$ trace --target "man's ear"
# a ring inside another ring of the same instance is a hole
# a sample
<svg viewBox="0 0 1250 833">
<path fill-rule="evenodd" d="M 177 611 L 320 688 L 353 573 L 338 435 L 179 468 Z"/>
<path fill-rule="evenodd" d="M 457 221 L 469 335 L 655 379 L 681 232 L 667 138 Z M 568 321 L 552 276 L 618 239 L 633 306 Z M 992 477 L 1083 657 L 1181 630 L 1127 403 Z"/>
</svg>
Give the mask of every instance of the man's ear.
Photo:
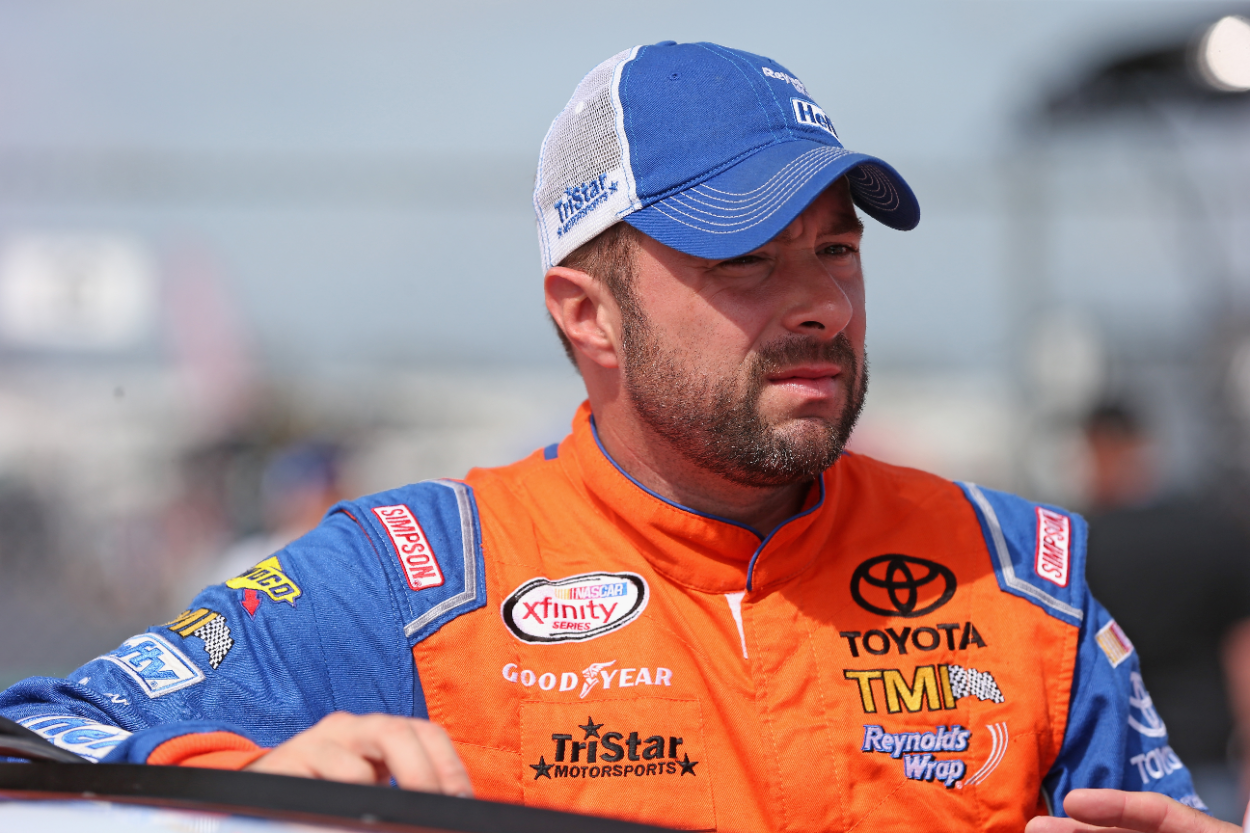
<svg viewBox="0 0 1250 833">
<path fill-rule="evenodd" d="M 607 288 L 588 274 L 579 270 L 557 266 L 548 270 L 544 278 L 546 304 L 551 317 L 573 345 L 578 354 L 604 368 L 619 368 L 620 326 L 619 309 Z"/>
</svg>

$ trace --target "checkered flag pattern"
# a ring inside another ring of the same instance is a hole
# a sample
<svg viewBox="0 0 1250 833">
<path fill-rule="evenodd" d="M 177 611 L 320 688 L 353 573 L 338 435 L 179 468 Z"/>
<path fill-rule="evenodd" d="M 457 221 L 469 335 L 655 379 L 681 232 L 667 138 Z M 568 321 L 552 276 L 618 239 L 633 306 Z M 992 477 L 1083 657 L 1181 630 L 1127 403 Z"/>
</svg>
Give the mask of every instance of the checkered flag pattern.
<svg viewBox="0 0 1250 833">
<path fill-rule="evenodd" d="M 956 700 L 966 696 L 975 696 L 982 701 L 991 700 L 996 703 L 1003 703 L 1005 699 L 998 687 L 994 678 L 990 672 L 981 672 L 974 668 L 967 668 L 951 664 L 948 668 L 952 694 Z"/>
<path fill-rule="evenodd" d="M 209 657 L 210 664 L 215 671 L 234 645 L 225 617 L 217 615 L 201 627 L 193 632 L 193 635 L 201 639 L 204 643 L 204 648 Z"/>
</svg>

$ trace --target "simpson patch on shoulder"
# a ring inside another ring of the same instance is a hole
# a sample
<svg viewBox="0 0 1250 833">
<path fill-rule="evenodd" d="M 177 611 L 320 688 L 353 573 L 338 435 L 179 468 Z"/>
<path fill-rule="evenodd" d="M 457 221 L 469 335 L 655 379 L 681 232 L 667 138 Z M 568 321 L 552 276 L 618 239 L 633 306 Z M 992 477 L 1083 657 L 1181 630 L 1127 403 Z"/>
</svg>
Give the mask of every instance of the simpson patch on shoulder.
<svg viewBox="0 0 1250 833">
<path fill-rule="evenodd" d="M 111 662 L 123 669 L 151 699 L 202 682 L 205 678 L 204 673 L 180 651 L 160 636 L 150 632 L 127 639 L 120 647 L 100 658 Z"/>
<path fill-rule="evenodd" d="M 1134 647 L 1124 632 L 1115 621 L 1111 620 L 1095 634 L 1095 639 L 1110 662 L 1113 668 L 1121 664 L 1133 653 Z"/>
<path fill-rule="evenodd" d="M 593 639 L 618 629 L 632 621 L 645 609 L 649 596 L 648 586 L 641 576 L 631 573 L 594 572 L 577 575 L 553 581 L 543 577 L 533 579 L 516 588 L 502 603 L 501 612 L 505 624 L 514 636 L 524 642 L 545 644 Z"/>
<path fill-rule="evenodd" d="M 416 591 L 444 585 L 444 577 L 436 556 L 427 536 L 408 506 L 399 504 L 388 506 L 376 507 L 371 509 L 385 529 L 396 552 L 410 589 Z"/>
<path fill-rule="evenodd" d="M 1068 516 L 1042 507 L 1036 507 L 1038 525 L 1035 570 L 1038 576 L 1060 587 L 1066 587 L 1069 581 L 1071 524 Z"/>
</svg>

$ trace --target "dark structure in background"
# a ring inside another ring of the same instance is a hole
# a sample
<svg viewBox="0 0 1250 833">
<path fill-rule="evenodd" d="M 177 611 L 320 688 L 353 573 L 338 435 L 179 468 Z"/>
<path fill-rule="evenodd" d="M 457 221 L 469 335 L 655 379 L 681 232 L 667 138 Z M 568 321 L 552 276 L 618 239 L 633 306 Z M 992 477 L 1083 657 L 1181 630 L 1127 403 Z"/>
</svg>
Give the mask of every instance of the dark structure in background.
<svg viewBox="0 0 1250 833">
<path fill-rule="evenodd" d="M 1188 241 L 1185 278 L 1205 317 L 1200 328 L 1183 346 L 1150 345 L 1157 355 L 1146 355 L 1141 347 L 1112 350 L 1104 389 L 1110 397 L 1085 416 L 1082 428 L 1088 466 L 1086 496 L 1090 530 L 1087 576 L 1091 589 L 1130 635 L 1141 659 L 1146 684 L 1132 715 L 1149 729 L 1151 721 L 1165 720 L 1174 751 L 1194 770 L 1196 788 L 1219 817 L 1239 822 L 1246 802 L 1246 750 L 1237 738 L 1248 736 L 1250 712 L 1250 640 L 1229 637 L 1250 634 L 1250 453 L 1250 423 L 1229 379 L 1237 372 L 1237 354 L 1250 332 L 1250 313 L 1233 289 L 1238 281 L 1203 190 L 1209 185 L 1186 170 L 1187 130 L 1197 125 L 1238 124 L 1250 109 L 1250 21 L 1230 14 L 1187 39 L 1114 56 L 1049 96 L 1027 121 L 1027 150 L 1042 160 L 1066 138 L 1115 127 L 1157 143 L 1176 164 L 1149 174 L 1166 185 L 1177 208 L 1179 233 Z M 1199 476 L 1182 488 L 1166 484 L 1160 470 L 1163 435 L 1147 428 L 1166 406 L 1198 437 Z M 1172 402 L 1160 402 L 1162 375 L 1177 373 Z M 1022 226 L 1044 213 L 1039 197 L 1021 214 Z M 1033 405 L 1035 425 L 1062 418 Z M 1150 408 L 1139 408 L 1126 401 L 1125 394 Z"/>
<path fill-rule="evenodd" d="M 1221 663 L 1221 646 L 1228 632 L 1250 617 L 1250 538 L 1210 495 L 1161 494 L 1154 463 L 1155 443 L 1136 412 L 1124 403 L 1107 403 L 1095 409 L 1085 421 L 1085 435 L 1090 453 L 1090 532 L 1087 576 L 1091 589 L 1130 635 L 1139 654 L 1154 708 L 1166 723 L 1173 748 L 1187 764 L 1200 769 L 1223 766 L 1231 757 L 1235 722 L 1226 694 L 1225 676 Z"/>
</svg>

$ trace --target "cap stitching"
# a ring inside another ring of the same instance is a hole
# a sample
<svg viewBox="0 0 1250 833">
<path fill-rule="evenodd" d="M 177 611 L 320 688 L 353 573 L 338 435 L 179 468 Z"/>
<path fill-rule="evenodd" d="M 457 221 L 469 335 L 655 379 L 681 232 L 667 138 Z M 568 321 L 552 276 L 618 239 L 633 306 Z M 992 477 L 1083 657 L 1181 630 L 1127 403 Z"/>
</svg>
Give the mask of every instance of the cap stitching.
<svg viewBox="0 0 1250 833">
<path fill-rule="evenodd" d="M 764 87 L 767 89 L 777 107 L 780 114 L 783 127 L 787 136 L 792 139 L 796 138 L 790 127 L 789 122 L 786 116 L 787 111 L 781 104 L 770 84 L 766 82 L 762 82 Z M 747 62 L 745 58 L 735 53 L 731 56 L 731 60 L 739 59 L 745 63 L 751 69 L 755 69 L 754 65 Z M 723 50 L 729 51 L 724 47 L 717 44 L 709 44 Z M 748 75 L 748 83 L 752 79 Z M 756 56 L 770 61 L 762 56 Z M 749 86 L 755 86 L 752 82 Z"/>
<path fill-rule="evenodd" d="M 737 222 L 718 223 L 702 219 L 690 213 L 680 210 L 683 206 L 679 200 L 670 200 L 661 205 L 652 206 L 652 208 L 675 222 L 711 234 L 733 234 L 758 225 L 774 215 L 787 203 L 790 197 L 836 160 L 832 159 L 825 164 L 806 172 L 806 176 L 797 176 L 792 179 L 787 189 L 784 199 L 775 199 L 775 206 L 769 211 L 749 216 Z M 688 222 L 666 211 L 668 207 L 696 222 Z M 715 227 L 733 227 L 722 230 Z M 728 216 L 721 219 L 730 219 Z"/>
</svg>

